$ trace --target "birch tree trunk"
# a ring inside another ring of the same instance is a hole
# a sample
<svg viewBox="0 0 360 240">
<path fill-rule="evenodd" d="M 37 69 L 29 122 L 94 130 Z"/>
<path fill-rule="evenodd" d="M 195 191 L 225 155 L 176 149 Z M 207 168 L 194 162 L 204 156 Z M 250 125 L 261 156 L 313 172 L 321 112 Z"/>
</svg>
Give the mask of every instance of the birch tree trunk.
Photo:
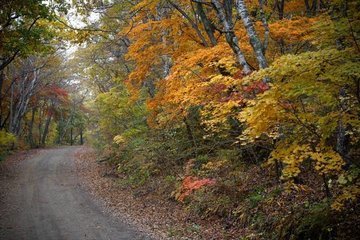
<svg viewBox="0 0 360 240">
<path fill-rule="evenodd" d="M 245 4 L 244 0 L 236 0 L 236 8 L 238 13 L 241 18 L 248 35 L 250 39 L 250 43 L 252 47 L 254 52 L 260 68 L 263 69 L 268 67 L 268 64 L 265 56 L 263 52 L 263 47 L 261 42 L 258 36 L 253 23 L 251 19 L 247 8 Z"/>
<path fill-rule="evenodd" d="M 246 76 L 247 75 L 251 73 L 251 70 L 249 64 L 248 64 L 242 51 L 240 48 L 238 39 L 234 31 L 232 22 L 227 19 L 223 5 L 218 1 L 220 0 L 212 0 L 212 3 L 217 13 L 219 19 L 223 27 L 227 42 L 231 48 L 235 55 L 238 62 L 243 68 L 243 72 Z"/>
<path fill-rule="evenodd" d="M 12 110 L 13 112 L 10 124 L 10 132 L 15 133 L 13 134 L 18 135 L 20 131 L 20 125 L 21 121 L 27 110 L 29 101 L 34 92 L 34 91 L 36 87 L 36 83 L 38 80 L 38 71 L 40 70 L 35 70 L 34 69 L 32 78 L 29 84 L 27 83 L 29 77 L 27 73 L 19 84 L 19 92 L 20 94 L 19 99 L 17 103 Z"/>
</svg>

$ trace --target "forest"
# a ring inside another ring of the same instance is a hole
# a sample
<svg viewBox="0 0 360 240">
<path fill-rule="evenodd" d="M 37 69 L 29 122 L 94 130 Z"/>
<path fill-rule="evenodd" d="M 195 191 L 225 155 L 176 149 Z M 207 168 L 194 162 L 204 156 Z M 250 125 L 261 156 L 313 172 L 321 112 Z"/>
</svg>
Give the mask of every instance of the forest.
<svg viewBox="0 0 360 240">
<path fill-rule="evenodd" d="M 221 223 L 224 232 L 223 239 L 355 239 L 359 237 L 360 155 L 360 1 L 354 0 L 87 0 L 74 1 L 58 0 L 0 0 L 0 161 L 18 149 L 42 148 L 63 145 L 88 145 L 95 150 L 99 164 L 104 164 L 112 172 L 119 187 L 126 188 L 141 196 L 152 195 L 177 204 L 192 217 Z"/>
</svg>

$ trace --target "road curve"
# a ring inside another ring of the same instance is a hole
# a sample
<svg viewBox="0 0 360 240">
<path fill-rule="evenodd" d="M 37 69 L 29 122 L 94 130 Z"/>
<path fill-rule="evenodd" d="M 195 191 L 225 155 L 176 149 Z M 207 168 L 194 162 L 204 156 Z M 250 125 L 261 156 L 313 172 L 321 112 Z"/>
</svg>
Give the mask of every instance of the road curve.
<svg viewBox="0 0 360 240">
<path fill-rule="evenodd" d="M 73 158 L 74 152 L 78 149 L 75 147 L 66 147 L 53 149 L 42 150 L 35 156 L 21 163 L 12 176 L 0 179 L 0 191 L 5 194 L 0 203 L 0 239 L 9 240 L 96 240 L 149 239 L 119 220 L 112 217 L 102 211 L 102 207 L 84 190 L 80 186 L 76 173 Z"/>
</svg>

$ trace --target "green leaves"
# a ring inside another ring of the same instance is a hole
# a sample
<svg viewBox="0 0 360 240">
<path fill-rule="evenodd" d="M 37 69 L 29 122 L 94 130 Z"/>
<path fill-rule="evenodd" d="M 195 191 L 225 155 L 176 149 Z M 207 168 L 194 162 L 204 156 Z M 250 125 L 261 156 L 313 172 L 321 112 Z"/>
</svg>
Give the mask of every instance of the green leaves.
<svg viewBox="0 0 360 240">
<path fill-rule="evenodd" d="M 54 30 L 51 26 L 51 23 L 56 19 L 55 16 L 65 10 L 63 1 L 59 1 L 48 3 L 38 0 L 25 1 L 15 0 L 2 3 L 2 9 L 0 12 L 0 71 L 4 68 L 19 55 L 23 57 L 45 53 L 53 50 L 53 40 L 55 37 Z"/>
</svg>

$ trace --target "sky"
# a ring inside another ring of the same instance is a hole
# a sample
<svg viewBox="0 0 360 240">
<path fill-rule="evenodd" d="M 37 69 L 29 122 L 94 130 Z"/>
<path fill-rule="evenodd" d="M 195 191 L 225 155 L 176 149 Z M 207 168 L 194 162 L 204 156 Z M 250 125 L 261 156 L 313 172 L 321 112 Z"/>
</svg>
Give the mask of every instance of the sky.
<svg viewBox="0 0 360 240">
<path fill-rule="evenodd" d="M 72 6 L 68 12 L 68 15 L 67 13 L 66 17 L 69 23 L 72 27 L 82 29 L 80 28 L 84 28 L 88 25 L 86 24 L 90 24 L 94 23 L 99 20 L 100 16 L 100 14 L 98 13 L 92 12 L 85 20 L 84 17 L 79 14 L 74 6 Z M 71 55 L 77 50 L 79 46 L 74 44 L 69 44 L 66 54 L 70 59 L 71 57 Z M 69 4 L 71 2 L 68 0 Z M 84 20 L 88 22 L 87 23 L 85 22 L 84 21 Z"/>
</svg>

